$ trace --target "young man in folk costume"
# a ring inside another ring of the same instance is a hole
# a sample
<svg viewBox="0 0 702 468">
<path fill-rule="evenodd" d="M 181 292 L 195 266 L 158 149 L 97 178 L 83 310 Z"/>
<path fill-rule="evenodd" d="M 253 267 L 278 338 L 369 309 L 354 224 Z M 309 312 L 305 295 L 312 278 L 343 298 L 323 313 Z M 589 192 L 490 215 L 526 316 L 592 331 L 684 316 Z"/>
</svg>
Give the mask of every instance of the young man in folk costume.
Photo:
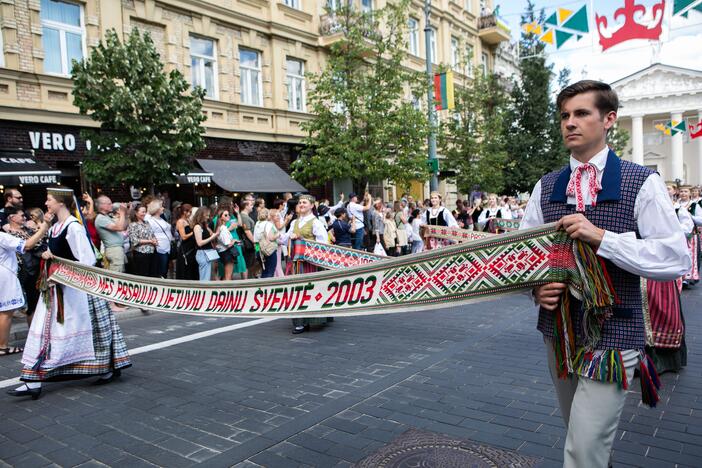
<svg viewBox="0 0 702 468">
<path fill-rule="evenodd" d="M 687 234 L 688 242 L 688 246 L 690 250 L 693 262 L 691 270 L 685 275 L 684 280 L 687 284 L 696 284 L 699 280 L 699 256 L 700 252 L 699 233 L 699 226 L 702 226 L 702 210 L 697 203 L 692 201 L 692 196 L 691 192 L 692 188 L 690 185 L 684 185 L 679 187 L 679 193 L 678 202 L 681 208 L 687 211 L 694 223 L 694 227 L 691 232 Z"/>
<path fill-rule="evenodd" d="M 547 284 L 534 289 L 535 302 L 540 306 L 538 328 L 544 335 L 551 374 L 567 430 L 564 452 L 564 466 L 590 468 L 607 467 L 615 434 L 635 368 L 640 364 L 645 383 L 652 386 L 656 376 L 651 364 L 644 360 L 645 332 L 640 277 L 667 281 L 684 274 L 691 264 L 686 244 L 662 180 L 658 174 L 649 169 L 620 159 L 606 146 L 606 135 L 617 119 L 618 99 L 608 84 L 594 81 L 582 81 L 564 88 L 557 98 L 564 144 L 571 151 L 570 164 L 544 176 L 535 186 L 520 226 L 522 230 L 554 221 L 573 238 L 587 243 L 595 249 L 611 280 L 617 300 L 611 315 L 601 325 L 598 340 L 583 332 L 581 303 L 572 296 L 568 296 L 577 350 L 567 368 L 563 360 L 556 362 L 556 344 L 554 330 L 562 299 L 569 292 L 563 283 Z M 648 386 L 647 399 L 655 401 L 655 390 Z M 606 367 L 608 379 L 600 379 L 600 367 Z"/>
<path fill-rule="evenodd" d="M 121 370 L 131 365 L 123 335 L 106 301 L 96 298 L 76 289 L 59 285 L 48 284 L 43 288 L 28 335 L 22 360 L 24 367 L 20 377 L 25 383 L 7 394 L 14 396 L 30 396 L 36 400 L 40 395 L 42 382 L 74 379 L 92 376 L 100 376 L 96 384 L 110 383 L 120 376 Z M 65 188 L 49 188 L 46 203 L 48 212 L 55 217 L 55 222 L 49 231 L 49 250 L 41 256 L 46 262 L 55 256 L 92 266 L 96 263 L 96 258 L 86 230 L 70 212 L 75 209 L 73 191 Z"/>
<path fill-rule="evenodd" d="M 280 242 L 294 241 L 298 239 L 311 241 L 328 244 L 328 235 L 326 227 L 315 215 L 312 209 L 314 205 L 315 199 L 310 195 L 303 194 L 298 197 L 299 199 L 297 206 L 298 212 L 298 218 L 292 221 L 287 232 L 280 236 Z M 298 334 L 304 332 L 306 327 L 313 325 L 324 325 L 334 320 L 332 318 L 320 317 L 318 318 L 292 319 L 293 325 L 292 334 Z M 293 257 L 292 262 L 293 274 L 308 273 L 318 271 L 314 265 L 300 261 L 295 261 Z M 290 249 L 294 258 L 294 246 Z"/>
</svg>

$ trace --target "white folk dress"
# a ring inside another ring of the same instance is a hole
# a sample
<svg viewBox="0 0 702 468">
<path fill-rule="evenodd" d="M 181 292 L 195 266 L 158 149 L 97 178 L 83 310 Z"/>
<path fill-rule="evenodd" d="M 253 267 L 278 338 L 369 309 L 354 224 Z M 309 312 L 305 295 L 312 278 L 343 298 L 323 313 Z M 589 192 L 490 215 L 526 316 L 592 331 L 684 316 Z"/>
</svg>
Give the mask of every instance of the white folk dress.
<svg viewBox="0 0 702 468">
<path fill-rule="evenodd" d="M 64 324 L 59 323 L 55 317 L 50 317 L 50 335 L 45 337 L 46 328 L 44 327 L 48 312 L 46 306 L 43 295 L 39 299 L 26 342 L 22 362 L 26 366 L 30 367 L 34 366 L 39 358 L 46 338 L 50 339 L 50 351 L 48 357 L 41 364 L 41 370 L 52 369 L 81 361 L 96 359 L 93 343 L 91 319 L 89 309 L 88 295 L 81 291 L 67 287 L 63 287 Z M 66 239 L 73 255 L 80 264 L 92 266 L 96 263 L 96 258 L 82 225 L 73 216 L 69 216 L 63 223 L 58 223 L 50 229 L 50 238 L 57 238 L 66 230 Z M 54 309 L 56 306 L 56 298 L 54 297 Z"/>
<path fill-rule="evenodd" d="M 17 276 L 18 267 L 17 256 L 16 254 L 24 251 L 25 240 L 13 236 L 0 231 L 0 312 L 14 310 L 22 308 L 25 304 L 25 300 L 21 284 Z"/>
</svg>

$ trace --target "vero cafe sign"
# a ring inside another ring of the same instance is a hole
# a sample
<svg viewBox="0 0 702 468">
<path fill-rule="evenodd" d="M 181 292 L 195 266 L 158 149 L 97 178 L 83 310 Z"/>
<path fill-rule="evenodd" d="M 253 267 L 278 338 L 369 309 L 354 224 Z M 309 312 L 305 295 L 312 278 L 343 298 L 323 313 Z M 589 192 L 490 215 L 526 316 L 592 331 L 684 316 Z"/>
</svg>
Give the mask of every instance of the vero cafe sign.
<svg viewBox="0 0 702 468">
<path fill-rule="evenodd" d="M 76 148 L 76 137 L 70 133 L 65 134 L 52 132 L 45 132 L 32 131 L 28 132 L 32 149 L 36 150 L 59 151 L 66 151 L 73 152 Z M 90 148 L 90 142 L 86 140 L 86 147 Z"/>
</svg>

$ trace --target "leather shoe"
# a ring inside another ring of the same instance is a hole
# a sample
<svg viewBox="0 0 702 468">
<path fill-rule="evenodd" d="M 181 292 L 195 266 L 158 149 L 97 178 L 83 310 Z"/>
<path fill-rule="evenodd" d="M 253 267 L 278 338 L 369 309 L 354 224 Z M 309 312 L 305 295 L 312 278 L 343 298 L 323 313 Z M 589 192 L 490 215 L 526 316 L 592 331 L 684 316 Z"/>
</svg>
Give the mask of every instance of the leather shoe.
<svg viewBox="0 0 702 468">
<path fill-rule="evenodd" d="M 37 400 L 41 393 L 41 387 L 35 388 L 30 388 L 25 385 L 25 388 L 20 390 L 16 389 L 11 389 L 6 392 L 8 395 L 16 397 L 31 396 L 33 400 Z"/>
<path fill-rule="evenodd" d="M 121 374 L 121 370 L 117 369 L 112 371 L 112 375 L 109 377 L 105 378 L 101 378 L 94 382 L 93 381 L 93 385 L 103 385 L 111 383 L 120 378 Z"/>
</svg>

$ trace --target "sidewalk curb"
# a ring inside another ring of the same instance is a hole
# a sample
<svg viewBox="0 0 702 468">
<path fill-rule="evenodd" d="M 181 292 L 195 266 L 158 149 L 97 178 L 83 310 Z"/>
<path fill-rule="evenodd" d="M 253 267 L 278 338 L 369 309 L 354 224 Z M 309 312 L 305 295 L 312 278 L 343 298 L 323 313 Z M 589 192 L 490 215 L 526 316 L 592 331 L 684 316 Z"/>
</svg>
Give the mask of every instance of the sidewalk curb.
<svg viewBox="0 0 702 468">
<path fill-rule="evenodd" d="M 18 342 L 21 344 L 26 340 L 28 333 L 28 327 L 24 318 L 20 319 L 14 319 L 12 325 L 9 341 L 10 345 L 16 346 Z M 122 312 L 115 313 L 115 316 L 118 321 L 128 320 L 134 318 L 152 315 L 155 312 L 144 309 L 144 310 L 136 308 L 130 308 Z"/>
</svg>

